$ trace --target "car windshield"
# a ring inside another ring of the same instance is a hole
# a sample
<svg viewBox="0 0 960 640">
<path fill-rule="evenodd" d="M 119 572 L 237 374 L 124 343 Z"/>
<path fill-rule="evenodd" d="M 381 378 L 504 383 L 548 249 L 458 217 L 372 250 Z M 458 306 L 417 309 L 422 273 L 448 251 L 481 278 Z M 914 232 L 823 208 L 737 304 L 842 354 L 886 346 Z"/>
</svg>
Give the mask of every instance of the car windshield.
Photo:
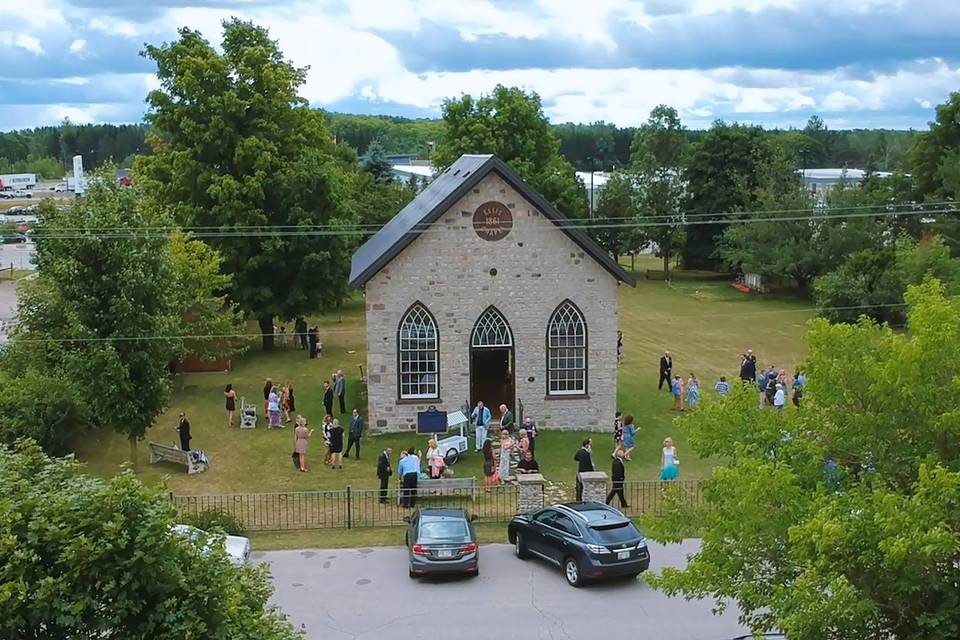
<svg viewBox="0 0 960 640">
<path fill-rule="evenodd" d="M 617 544 L 632 541 L 641 537 L 641 535 L 634 525 L 629 522 L 623 522 L 613 525 L 595 526 L 593 529 L 597 541 L 603 544 Z"/>
<path fill-rule="evenodd" d="M 439 542 L 465 542 L 469 541 L 469 532 L 466 524 L 463 520 L 441 519 L 423 519 L 420 524 L 418 541 L 422 543 Z"/>
</svg>

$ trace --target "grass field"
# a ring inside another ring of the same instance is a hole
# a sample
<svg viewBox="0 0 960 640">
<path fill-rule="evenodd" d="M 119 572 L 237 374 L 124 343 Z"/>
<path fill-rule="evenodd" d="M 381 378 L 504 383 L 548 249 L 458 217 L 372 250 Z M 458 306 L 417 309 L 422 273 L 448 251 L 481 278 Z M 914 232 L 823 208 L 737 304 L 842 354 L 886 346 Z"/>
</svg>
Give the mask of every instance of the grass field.
<svg viewBox="0 0 960 640">
<path fill-rule="evenodd" d="M 358 299 L 345 306 L 341 323 L 337 315 L 318 316 L 324 347 L 323 358 L 309 361 L 304 352 L 292 348 L 265 355 L 255 347 L 241 358 L 232 372 L 190 374 L 178 377 L 170 408 L 149 432 L 146 439 L 168 444 L 176 441 L 175 425 L 178 412 L 186 411 L 192 423 L 193 446 L 207 451 L 212 463 L 208 472 L 188 477 L 183 469 L 169 464 L 147 465 L 146 444 L 140 446 L 138 474 L 149 483 L 166 477 L 171 492 L 190 494 L 332 489 L 345 487 L 368 488 L 376 485 L 374 470 L 376 454 L 385 446 L 426 448 L 424 437 L 406 434 L 364 438 L 362 459 L 345 461 L 343 470 L 330 470 L 321 463 L 322 441 L 318 436 L 311 444 L 307 473 L 295 472 L 289 459 L 293 446 L 292 428 L 269 430 L 262 428 L 262 385 L 268 376 L 276 383 L 292 382 L 296 388 L 297 408 L 316 427 L 322 416 L 322 381 L 338 368 L 347 374 L 347 411 L 355 405 L 365 409 L 360 393 L 358 365 L 365 363 L 362 302 Z M 620 410 L 635 415 L 640 432 L 633 462 L 627 466 L 628 480 L 656 479 L 661 441 L 670 434 L 677 444 L 684 479 L 705 476 L 716 461 L 687 455 L 685 437 L 675 424 L 668 391 L 657 392 L 658 358 L 666 347 L 673 353 L 675 371 L 686 377 L 691 370 L 701 378 L 703 401 L 709 401 L 717 375 L 736 376 L 740 353 L 752 347 L 762 365 L 772 364 L 789 369 L 800 362 L 806 350 L 802 340 L 805 323 L 814 313 L 806 304 L 786 298 L 745 296 L 723 282 L 675 281 L 674 285 L 640 279 L 636 288 L 621 287 L 619 325 L 625 336 L 625 360 L 619 371 L 618 399 Z M 572 457 L 584 434 L 575 432 L 544 432 L 537 442 L 537 457 L 546 478 L 561 487 L 570 487 L 575 469 Z M 111 475 L 125 467 L 129 449 L 126 440 L 112 432 L 89 435 L 76 452 L 95 474 Z M 259 407 L 261 426 L 253 431 L 227 430 L 221 390 L 228 382 Z M 607 470 L 613 440 L 609 434 L 593 434 L 597 468 Z M 470 455 L 456 467 L 457 475 L 482 477 L 480 455 Z M 637 270 L 650 266 L 638 261 Z"/>
</svg>

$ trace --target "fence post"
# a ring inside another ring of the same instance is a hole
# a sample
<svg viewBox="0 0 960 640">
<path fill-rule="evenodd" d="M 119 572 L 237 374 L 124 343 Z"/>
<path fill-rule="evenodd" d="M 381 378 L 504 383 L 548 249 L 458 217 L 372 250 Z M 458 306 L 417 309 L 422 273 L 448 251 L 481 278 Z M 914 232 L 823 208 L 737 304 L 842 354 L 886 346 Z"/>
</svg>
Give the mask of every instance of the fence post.
<svg viewBox="0 0 960 640">
<path fill-rule="evenodd" d="M 346 488 L 346 501 L 347 505 L 346 516 L 346 526 L 348 530 L 351 529 L 351 522 L 352 518 L 351 507 L 351 487 L 349 484 Z"/>
</svg>

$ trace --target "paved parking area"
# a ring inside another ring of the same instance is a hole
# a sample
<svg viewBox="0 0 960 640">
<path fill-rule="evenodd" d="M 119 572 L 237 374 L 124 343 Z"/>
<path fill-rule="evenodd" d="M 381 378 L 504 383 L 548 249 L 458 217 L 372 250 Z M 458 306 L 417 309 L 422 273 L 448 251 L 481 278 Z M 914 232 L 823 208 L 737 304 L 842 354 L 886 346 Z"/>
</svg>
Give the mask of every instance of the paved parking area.
<svg viewBox="0 0 960 640">
<path fill-rule="evenodd" d="M 431 638 L 466 640 L 558 639 L 724 640 L 746 632 L 737 622 L 735 609 L 717 617 L 711 612 L 713 602 L 669 598 L 651 589 L 643 580 L 597 584 L 578 589 L 568 586 L 559 571 L 538 560 L 517 561 L 509 545 L 498 544 L 481 546 L 481 574 L 477 578 L 435 581 L 409 579 L 405 548 L 348 549 L 256 552 L 253 560 L 269 562 L 277 591 L 273 600 L 287 613 L 296 627 L 304 626 L 311 640 L 398 640 Z M 695 540 L 679 545 L 651 545 L 652 569 L 683 565 L 686 554 L 696 549 Z"/>
</svg>

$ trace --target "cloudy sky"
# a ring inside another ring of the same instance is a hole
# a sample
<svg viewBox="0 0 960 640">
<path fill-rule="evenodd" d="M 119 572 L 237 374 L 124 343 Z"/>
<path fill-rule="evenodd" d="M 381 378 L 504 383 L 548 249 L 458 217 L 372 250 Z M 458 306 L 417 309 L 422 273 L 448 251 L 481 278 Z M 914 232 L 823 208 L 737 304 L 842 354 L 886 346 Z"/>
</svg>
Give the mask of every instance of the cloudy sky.
<svg viewBox="0 0 960 640">
<path fill-rule="evenodd" d="M 960 87 L 960 0 L 0 0 L 0 130 L 55 123 L 67 117 L 76 122 L 136 122 L 143 115 L 145 94 L 155 83 L 150 62 L 137 55 L 144 43 L 170 41 L 179 26 L 189 26 L 218 42 L 222 18 L 238 15 L 268 26 L 288 57 L 311 70 L 302 94 L 315 105 L 338 111 L 434 117 L 444 97 L 489 91 L 497 82 L 537 90 L 552 121 L 592 122 L 599 119 L 625 126 L 643 121 L 651 108 L 661 102 L 677 107 L 688 127 L 704 127 L 717 118 L 779 126 L 802 125 L 812 113 L 820 113 L 833 128 L 865 127 L 924 128 L 935 105 Z"/>
</svg>

